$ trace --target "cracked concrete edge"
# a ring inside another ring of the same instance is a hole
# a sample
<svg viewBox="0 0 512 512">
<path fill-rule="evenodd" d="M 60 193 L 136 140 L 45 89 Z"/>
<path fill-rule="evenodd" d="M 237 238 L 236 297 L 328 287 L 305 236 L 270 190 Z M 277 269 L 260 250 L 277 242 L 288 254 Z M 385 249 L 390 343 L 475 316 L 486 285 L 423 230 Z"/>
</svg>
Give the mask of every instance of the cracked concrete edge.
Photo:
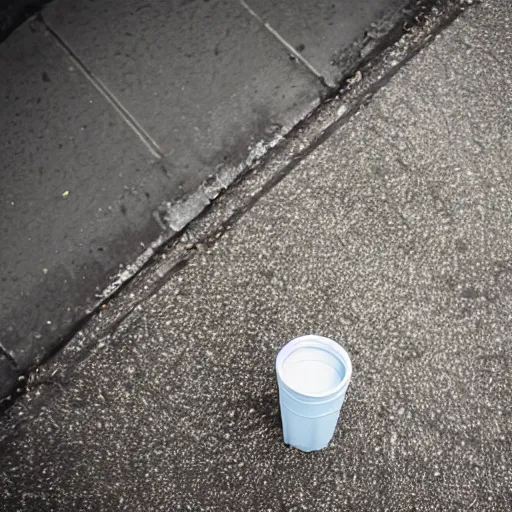
<svg viewBox="0 0 512 512">
<path fill-rule="evenodd" d="M 159 216 L 163 223 L 177 233 L 184 228 L 193 220 L 214 200 L 257 162 L 262 158 L 272 149 L 282 142 L 287 135 L 304 119 L 320 105 L 319 97 L 304 107 L 298 114 L 288 121 L 270 141 L 260 141 L 250 148 L 247 158 L 239 165 L 222 168 L 218 174 L 204 181 L 197 190 L 184 199 L 173 203 L 165 202 L 159 209 Z"/>
<path fill-rule="evenodd" d="M 349 47 L 342 49 L 332 57 L 332 63 L 336 65 L 335 81 L 340 82 L 355 72 L 357 68 L 361 67 L 361 62 L 365 63 L 372 59 L 386 48 L 386 40 L 392 32 L 398 30 L 403 31 L 404 27 L 408 24 L 408 20 L 414 20 L 414 24 L 420 22 L 423 11 L 434 7 L 439 4 L 439 0 L 425 0 L 424 2 L 411 0 L 407 5 L 401 7 L 397 7 L 396 10 L 385 13 L 383 17 L 378 21 L 373 23 L 363 36 L 355 40 Z"/>
<path fill-rule="evenodd" d="M 192 194 L 179 202 L 163 204 L 157 216 L 163 224 L 164 231 L 136 260 L 116 275 L 91 307 L 83 320 L 63 341 L 58 352 L 32 372 L 20 394 L 27 394 L 24 407 L 41 394 L 41 387 L 66 380 L 78 363 L 93 353 L 102 340 L 133 314 L 143 309 L 143 303 L 183 268 L 195 254 L 206 251 L 263 195 L 285 177 L 294 166 L 354 115 L 413 57 L 462 12 L 474 2 L 470 0 L 437 0 L 421 24 L 413 26 L 395 42 L 363 64 L 352 77 L 343 82 L 337 94 L 323 102 L 317 101 L 310 105 L 269 142 L 260 142 L 252 148 L 246 161 L 237 166 L 224 168 L 216 175 L 208 179 Z M 15 396 L 0 401 L 0 409 L 6 409 L 15 400 Z"/>
<path fill-rule="evenodd" d="M 139 255 L 133 263 L 125 266 L 122 271 L 112 277 L 111 282 L 99 296 L 100 300 L 88 310 L 88 314 L 97 309 L 103 302 L 107 300 L 142 269 L 155 254 L 157 250 L 171 240 L 175 235 L 183 230 L 188 224 L 199 216 L 223 191 L 227 189 L 259 160 L 275 147 L 303 120 L 320 104 L 320 97 L 304 107 L 302 111 L 281 128 L 280 132 L 269 141 L 260 141 L 251 148 L 245 161 L 236 166 L 223 167 L 218 174 L 205 180 L 196 190 L 184 198 L 174 202 L 165 202 L 154 212 L 154 216 L 163 228 L 162 234 L 147 248 Z"/>
</svg>

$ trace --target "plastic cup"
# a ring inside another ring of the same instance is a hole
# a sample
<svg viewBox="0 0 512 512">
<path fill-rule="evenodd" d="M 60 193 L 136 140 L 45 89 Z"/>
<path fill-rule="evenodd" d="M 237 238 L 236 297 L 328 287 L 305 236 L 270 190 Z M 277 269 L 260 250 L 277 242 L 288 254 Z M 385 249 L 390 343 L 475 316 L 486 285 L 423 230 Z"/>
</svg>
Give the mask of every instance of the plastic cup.
<svg viewBox="0 0 512 512">
<path fill-rule="evenodd" d="M 284 442 L 305 452 L 319 450 L 327 446 L 333 436 L 352 373 L 352 365 L 348 354 L 340 345 L 331 339 L 314 335 L 308 335 L 293 339 L 281 348 L 276 359 L 276 369 Z"/>
</svg>

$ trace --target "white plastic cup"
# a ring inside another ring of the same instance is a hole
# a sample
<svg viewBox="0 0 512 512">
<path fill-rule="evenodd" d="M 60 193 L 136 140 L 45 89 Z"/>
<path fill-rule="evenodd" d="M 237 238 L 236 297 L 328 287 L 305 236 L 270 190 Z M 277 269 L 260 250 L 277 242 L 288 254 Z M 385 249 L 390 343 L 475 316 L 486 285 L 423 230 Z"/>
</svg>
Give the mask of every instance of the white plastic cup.
<svg viewBox="0 0 512 512">
<path fill-rule="evenodd" d="M 276 359 L 276 369 L 284 442 L 305 452 L 320 450 L 328 445 L 334 433 L 339 415 L 352 374 L 352 365 L 348 354 L 340 345 L 331 339 L 314 335 L 308 335 L 293 339 L 281 348 Z"/>
</svg>

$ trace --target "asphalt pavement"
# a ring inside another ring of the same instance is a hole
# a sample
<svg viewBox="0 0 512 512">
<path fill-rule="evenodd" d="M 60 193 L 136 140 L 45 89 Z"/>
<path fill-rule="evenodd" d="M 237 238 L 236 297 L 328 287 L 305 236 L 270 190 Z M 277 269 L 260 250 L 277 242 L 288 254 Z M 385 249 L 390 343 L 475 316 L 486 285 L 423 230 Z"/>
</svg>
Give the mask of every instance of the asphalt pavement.
<svg viewBox="0 0 512 512">
<path fill-rule="evenodd" d="M 505 511 L 512 507 L 511 333 L 512 329 L 512 179 L 512 59 L 512 5 L 506 0 L 494 0 L 473 6 L 404 66 L 364 105 L 210 243 L 197 246 L 186 263 L 169 274 L 160 288 L 105 331 L 99 314 L 95 327 L 77 334 L 64 354 L 40 373 L 28 393 L 6 412 L 0 426 L 0 498 L 5 510 L 55 510 L 412 511 L 458 510 Z M 354 373 L 338 428 L 328 449 L 308 455 L 283 445 L 273 364 L 277 349 L 293 336 L 314 332 L 340 341 L 352 357 Z M 145 294 L 143 278 L 118 301 Z"/>
<path fill-rule="evenodd" d="M 144 4 L 137 1 L 84 2 L 56 0 L 47 4 L 39 16 L 24 23 L 0 44 L 0 151 L 2 155 L 0 178 L 1 273 L 0 290 L 0 366 L 0 399 L 10 393 L 18 375 L 25 375 L 69 338 L 77 324 L 152 257 L 156 249 L 169 239 L 319 105 L 357 65 L 402 30 L 403 21 L 424 3 L 418 0 L 348 0 L 311 2 L 294 0 L 281 2 L 224 0 L 175 2 L 160 0 Z M 14 3 L 7 2 L 6 24 L 11 22 Z"/>
</svg>

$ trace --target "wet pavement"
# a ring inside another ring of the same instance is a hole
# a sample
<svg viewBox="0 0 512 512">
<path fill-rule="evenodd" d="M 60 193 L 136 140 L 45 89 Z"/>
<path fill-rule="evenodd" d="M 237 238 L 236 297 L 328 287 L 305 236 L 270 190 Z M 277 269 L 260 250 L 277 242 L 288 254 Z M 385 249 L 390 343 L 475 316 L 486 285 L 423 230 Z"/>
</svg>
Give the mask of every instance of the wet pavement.
<svg viewBox="0 0 512 512">
<path fill-rule="evenodd" d="M 161 243 L 169 239 L 247 168 L 313 110 L 330 90 L 383 39 L 402 17 L 405 0 L 317 2 L 313 9 L 307 2 L 272 5 L 266 1 L 239 2 L 232 0 L 184 2 L 78 2 L 59 0 L 49 3 L 38 18 L 27 21 L 0 45 L 0 149 L 2 156 L 0 217 L 2 234 L 0 304 L 0 352 L 8 373 L 23 374 L 55 350 L 98 301 L 135 273 Z M 10 392 L 12 379 L 1 379 L 0 397 Z"/>
<path fill-rule="evenodd" d="M 512 225 L 511 148 L 512 10 L 507 0 L 497 0 L 472 7 L 399 71 L 375 96 L 211 244 L 196 249 L 196 254 L 155 293 L 93 343 L 94 348 L 80 351 L 102 328 L 80 332 L 71 343 L 81 356 L 69 365 L 64 354 L 5 415 L 0 426 L 0 496 L 6 510 L 365 510 L 422 511 L 445 510 L 507 511 L 512 503 L 512 424 L 509 405 L 512 390 L 510 340 L 512 323 L 511 266 L 512 243 L 508 234 Z M 352 356 L 354 372 L 338 429 L 328 449 L 307 455 L 283 445 L 273 364 L 278 347 L 293 336 L 316 332 L 339 340 Z"/>
</svg>

